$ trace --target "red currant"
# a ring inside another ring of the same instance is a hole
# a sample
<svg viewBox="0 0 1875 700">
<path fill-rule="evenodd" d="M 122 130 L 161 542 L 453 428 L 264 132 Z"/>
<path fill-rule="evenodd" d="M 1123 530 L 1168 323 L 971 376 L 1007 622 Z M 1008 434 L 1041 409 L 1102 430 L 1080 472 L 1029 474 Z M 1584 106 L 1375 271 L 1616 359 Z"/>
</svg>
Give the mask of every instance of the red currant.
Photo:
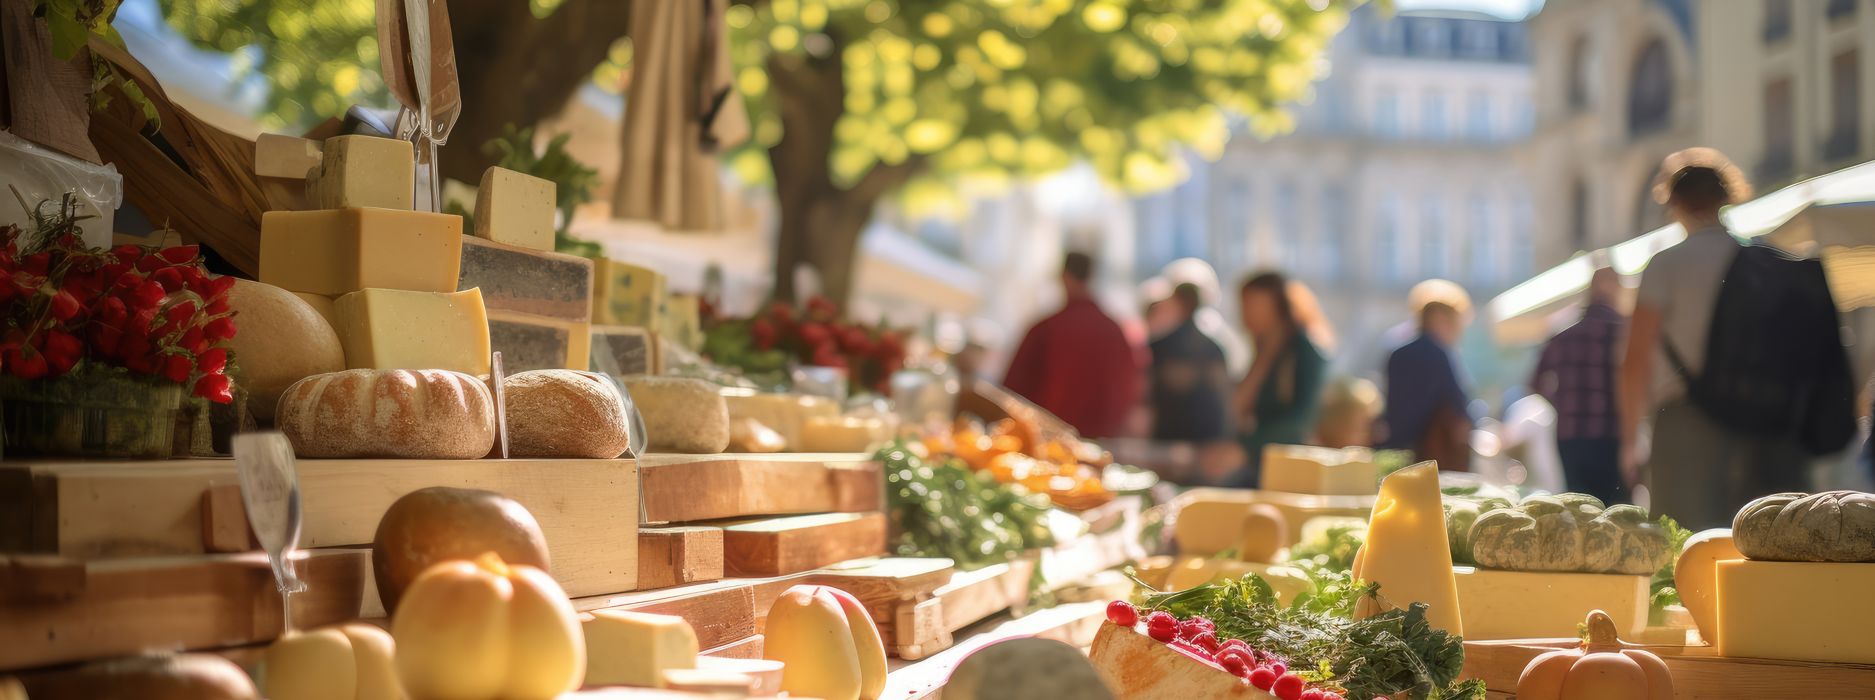
<svg viewBox="0 0 1875 700">
<path fill-rule="evenodd" d="M 1159 625 L 1154 625 L 1149 623 L 1147 629 L 1147 633 L 1149 637 L 1157 641 L 1163 642 L 1170 642 L 1176 640 L 1176 628 L 1174 627 Z"/>
<path fill-rule="evenodd" d="M 1267 667 L 1259 667 L 1249 672 L 1247 677 L 1251 685 L 1261 690 L 1267 691 L 1272 688 L 1278 676 L 1272 670 Z"/>
<path fill-rule="evenodd" d="M 1115 624 L 1125 627 L 1133 627 L 1138 621 L 1138 611 L 1127 601 L 1115 600 L 1108 605 L 1106 611 L 1107 618 Z"/>
<path fill-rule="evenodd" d="M 1300 677 L 1292 674 L 1285 674 L 1276 679 L 1270 692 L 1275 695 L 1281 700 L 1300 700 L 1303 693 L 1304 684 Z"/>
</svg>

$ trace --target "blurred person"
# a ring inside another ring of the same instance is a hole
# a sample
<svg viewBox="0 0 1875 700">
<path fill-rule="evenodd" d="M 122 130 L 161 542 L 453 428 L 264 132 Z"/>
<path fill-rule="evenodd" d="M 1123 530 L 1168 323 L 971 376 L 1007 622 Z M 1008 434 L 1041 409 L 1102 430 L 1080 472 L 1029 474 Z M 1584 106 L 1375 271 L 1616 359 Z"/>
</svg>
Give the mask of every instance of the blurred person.
<svg viewBox="0 0 1875 700">
<path fill-rule="evenodd" d="M 1095 438 L 1119 435 L 1139 393 L 1142 369 L 1138 353 L 1119 324 L 1098 306 L 1089 288 L 1095 265 L 1090 255 L 1076 251 L 1065 255 L 1060 279 L 1066 300 L 1062 309 L 1032 326 L 1020 343 L 1005 374 L 1004 386 L 1063 419 L 1084 437 Z"/>
<path fill-rule="evenodd" d="M 1581 319 L 1554 335 L 1543 347 L 1530 385 L 1556 409 L 1556 442 L 1568 490 L 1593 495 L 1610 505 L 1630 500 L 1620 469 L 1621 454 L 1620 429 L 1615 394 L 1618 342 L 1624 333 L 1626 320 L 1615 307 L 1621 290 L 1620 277 L 1612 268 L 1602 267 L 1593 273 Z"/>
<path fill-rule="evenodd" d="M 1157 307 L 1168 310 L 1177 324 L 1150 343 L 1151 362 L 1149 376 L 1150 406 L 1152 413 L 1150 436 L 1155 440 L 1207 443 L 1227 437 L 1228 411 L 1226 400 L 1229 382 L 1223 349 L 1198 329 L 1194 316 L 1200 305 L 1200 290 L 1195 284 L 1181 283 L 1174 288 L 1169 298 L 1157 303 Z"/>
<path fill-rule="evenodd" d="M 1224 294 L 1215 269 L 1206 261 L 1196 258 L 1182 258 L 1167 264 L 1155 278 L 1165 285 L 1165 291 L 1144 298 L 1162 298 L 1175 284 L 1190 283 L 1199 287 L 1200 306 L 1194 317 L 1198 329 L 1220 346 L 1226 356 L 1227 370 L 1230 376 L 1239 376 L 1246 372 L 1250 362 L 1250 350 L 1243 337 L 1233 328 L 1233 324 L 1216 306 Z"/>
<path fill-rule="evenodd" d="M 1291 279 L 1287 286 L 1288 296 L 1297 324 L 1324 355 L 1333 355 L 1337 343 L 1335 333 L 1318 298 L 1307 285 L 1300 281 Z"/>
<path fill-rule="evenodd" d="M 1369 380 L 1356 377 L 1342 377 L 1332 382 L 1324 395 L 1320 418 L 1316 428 L 1316 437 L 1321 445 L 1336 448 L 1373 446 L 1373 428 L 1382 411 L 1382 403 L 1378 388 Z"/>
<path fill-rule="evenodd" d="M 1807 490 L 1810 456 L 1842 447 L 1831 435 L 1843 427 L 1831 407 L 1818 404 L 1847 389 L 1846 357 L 1842 357 L 1837 317 L 1819 266 L 1809 271 L 1765 247 L 1741 245 L 1720 219 L 1721 208 L 1750 199 L 1751 187 L 1737 167 L 1714 148 L 1693 148 L 1668 155 L 1656 177 L 1653 196 L 1687 232 L 1685 241 L 1654 256 L 1642 276 L 1620 373 L 1619 390 L 1623 477 L 1630 484 L 1640 483 L 1643 460 L 1649 473 L 1652 511 L 1670 516 L 1692 530 L 1725 526 L 1744 502 L 1770 493 Z M 1641 424 L 1652 419 L 1651 453 L 1644 458 L 1638 446 Z"/>
<path fill-rule="evenodd" d="M 1412 450 L 1418 460 L 1436 460 L 1441 470 L 1468 471 L 1470 459 L 1469 435 L 1474 423 L 1468 395 L 1452 350 L 1461 337 L 1466 323 L 1465 313 L 1448 301 L 1428 301 L 1418 310 L 1418 336 L 1391 353 L 1386 364 L 1387 398 L 1383 415 L 1387 433 L 1382 448 Z"/>
<path fill-rule="evenodd" d="M 1265 271 L 1249 278 L 1240 287 L 1240 314 L 1255 353 L 1248 370 L 1231 400 L 1238 419 L 1239 440 L 1245 452 L 1246 466 L 1225 479 L 1225 486 L 1253 489 L 1258 482 L 1263 448 L 1271 444 L 1306 444 L 1311 442 L 1319 412 L 1328 361 L 1299 321 L 1290 296 L 1290 286 L 1283 274 Z"/>
</svg>

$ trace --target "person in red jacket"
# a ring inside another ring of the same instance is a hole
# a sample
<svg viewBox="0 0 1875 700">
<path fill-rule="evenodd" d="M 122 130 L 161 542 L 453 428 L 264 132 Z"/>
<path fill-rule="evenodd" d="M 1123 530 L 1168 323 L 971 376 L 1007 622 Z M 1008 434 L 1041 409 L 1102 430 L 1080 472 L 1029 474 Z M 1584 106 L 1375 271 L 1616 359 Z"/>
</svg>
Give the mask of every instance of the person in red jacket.
<svg viewBox="0 0 1875 700">
<path fill-rule="evenodd" d="M 1005 375 L 1004 385 L 1069 423 L 1083 436 L 1093 438 L 1121 435 L 1127 417 L 1138 399 L 1143 365 L 1140 353 L 1117 322 L 1100 309 L 1089 288 L 1095 261 L 1086 253 L 1072 252 L 1066 254 L 1060 279 L 1067 299 L 1062 309 L 1035 324 L 1022 339 Z"/>
</svg>

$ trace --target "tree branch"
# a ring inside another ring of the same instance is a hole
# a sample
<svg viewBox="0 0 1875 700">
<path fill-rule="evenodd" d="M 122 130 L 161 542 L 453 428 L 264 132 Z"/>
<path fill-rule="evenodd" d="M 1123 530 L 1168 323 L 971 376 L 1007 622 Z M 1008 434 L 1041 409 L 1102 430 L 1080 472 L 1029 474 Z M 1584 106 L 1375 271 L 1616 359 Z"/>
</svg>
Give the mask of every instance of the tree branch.
<svg viewBox="0 0 1875 700">
<path fill-rule="evenodd" d="M 927 162 L 923 155 L 914 155 L 896 164 L 880 163 L 871 168 L 846 192 L 869 207 L 880 198 L 905 184 L 923 170 Z"/>
</svg>

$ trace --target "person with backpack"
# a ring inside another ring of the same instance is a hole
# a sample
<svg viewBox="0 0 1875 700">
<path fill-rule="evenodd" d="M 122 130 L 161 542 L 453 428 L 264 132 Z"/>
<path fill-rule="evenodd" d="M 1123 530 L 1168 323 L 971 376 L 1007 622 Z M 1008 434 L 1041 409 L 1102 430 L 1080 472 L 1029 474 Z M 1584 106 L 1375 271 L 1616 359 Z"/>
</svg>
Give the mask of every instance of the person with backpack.
<svg viewBox="0 0 1875 700">
<path fill-rule="evenodd" d="M 1647 462 L 1651 508 L 1694 530 L 1728 526 L 1738 508 L 1751 499 L 1772 493 L 1807 490 L 1811 456 L 1841 450 L 1854 430 L 1852 390 L 1836 312 L 1819 261 L 1798 259 L 1767 245 L 1741 245 L 1720 220 L 1721 208 L 1750 198 L 1750 186 L 1736 166 L 1714 148 L 1692 148 L 1667 156 L 1655 181 L 1654 196 L 1686 231 L 1686 240 L 1653 256 L 1642 276 L 1618 380 L 1624 479 L 1631 485 L 1641 482 L 1640 429 L 1643 419 L 1652 418 L 1652 439 Z"/>
</svg>

